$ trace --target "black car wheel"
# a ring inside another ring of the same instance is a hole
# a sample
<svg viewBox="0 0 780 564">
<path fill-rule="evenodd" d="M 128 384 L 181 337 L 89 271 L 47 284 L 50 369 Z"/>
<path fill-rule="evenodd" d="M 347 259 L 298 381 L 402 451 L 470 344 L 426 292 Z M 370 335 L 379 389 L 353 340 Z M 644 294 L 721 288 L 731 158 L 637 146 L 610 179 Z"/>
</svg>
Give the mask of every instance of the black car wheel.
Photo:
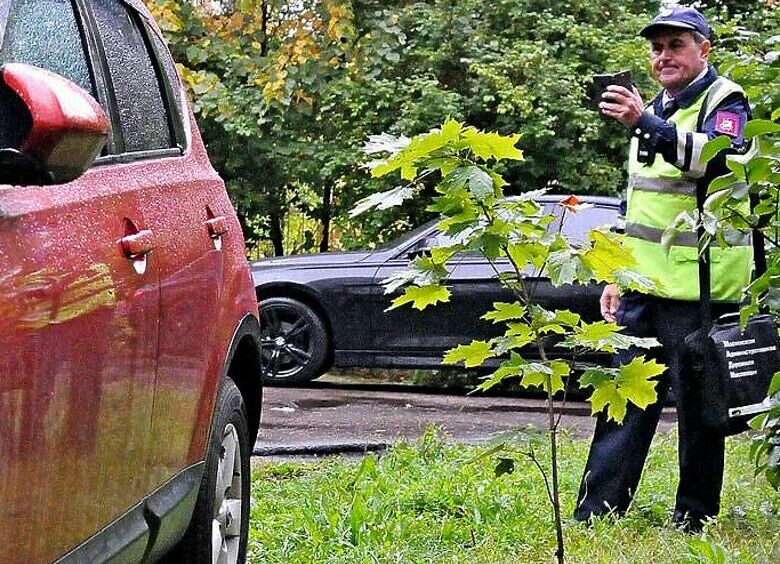
<svg viewBox="0 0 780 564">
<path fill-rule="evenodd" d="M 261 300 L 259 304 L 264 368 L 264 376 L 268 381 L 279 382 L 302 382 L 311 380 L 321 375 L 328 354 L 328 338 L 326 329 L 322 320 L 310 307 L 292 298 L 280 297 L 272 297 Z"/>
<path fill-rule="evenodd" d="M 242 395 L 235 383 L 228 377 L 223 383 L 216 402 L 214 419 L 204 473 L 192 520 L 184 537 L 164 561 L 212 564 L 241 564 L 245 562 L 248 538 L 250 502 L 250 465 L 251 447 L 249 439 L 248 416 Z"/>
</svg>

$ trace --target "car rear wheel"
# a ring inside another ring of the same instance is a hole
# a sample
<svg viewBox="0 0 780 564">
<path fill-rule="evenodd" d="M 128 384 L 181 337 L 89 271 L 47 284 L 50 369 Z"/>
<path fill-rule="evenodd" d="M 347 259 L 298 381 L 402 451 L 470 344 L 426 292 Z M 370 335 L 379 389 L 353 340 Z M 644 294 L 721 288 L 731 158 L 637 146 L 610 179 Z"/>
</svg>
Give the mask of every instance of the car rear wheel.
<svg viewBox="0 0 780 564">
<path fill-rule="evenodd" d="M 247 549 L 250 501 L 250 465 L 251 447 L 249 443 L 248 418 L 242 395 L 234 382 L 228 377 L 224 382 L 216 403 L 212 433 L 203 477 L 191 523 L 185 535 L 165 561 L 211 564 L 241 564 L 245 562 Z"/>
<path fill-rule="evenodd" d="M 264 370 L 265 380 L 273 382 L 303 382 L 311 380 L 321 375 L 327 358 L 328 348 L 328 340 L 327 331 L 322 320 L 310 307 L 295 299 L 283 297 L 272 297 L 261 300 L 259 304 Z"/>
</svg>

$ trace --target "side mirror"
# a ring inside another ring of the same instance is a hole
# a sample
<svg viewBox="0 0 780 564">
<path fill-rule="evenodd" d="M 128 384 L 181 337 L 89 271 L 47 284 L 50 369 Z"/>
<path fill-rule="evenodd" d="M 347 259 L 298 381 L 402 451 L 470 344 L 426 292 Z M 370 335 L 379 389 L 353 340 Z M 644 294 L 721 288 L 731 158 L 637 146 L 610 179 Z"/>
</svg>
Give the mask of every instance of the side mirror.
<svg viewBox="0 0 780 564">
<path fill-rule="evenodd" d="M 7 87 L 6 92 L 19 98 L 30 114 L 30 126 L 20 147 L 0 149 L 0 183 L 21 184 L 58 184 L 70 182 L 80 176 L 91 166 L 106 142 L 108 130 L 108 120 L 104 111 L 92 96 L 77 85 L 58 75 L 30 65 L 19 63 L 10 63 L 0 67 L 0 76 Z"/>
<path fill-rule="evenodd" d="M 406 255 L 408 260 L 412 260 L 421 256 L 430 255 L 430 249 L 436 245 L 436 238 L 431 236 L 426 236 L 410 248 L 408 250 Z"/>
</svg>

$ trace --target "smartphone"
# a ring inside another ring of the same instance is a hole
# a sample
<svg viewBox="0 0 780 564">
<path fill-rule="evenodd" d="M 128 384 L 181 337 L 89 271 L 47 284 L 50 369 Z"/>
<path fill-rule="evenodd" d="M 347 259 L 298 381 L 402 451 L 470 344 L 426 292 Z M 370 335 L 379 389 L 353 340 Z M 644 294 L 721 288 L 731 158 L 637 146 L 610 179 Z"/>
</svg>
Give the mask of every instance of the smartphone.
<svg viewBox="0 0 780 564">
<path fill-rule="evenodd" d="M 593 106 L 598 110 L 598 106 L 602 100 L 602 95 L 607 89 L 608 85 L 617 85 L 622 86 L 630 91 L 632 90 L 631 77 L 631 71 L 626 70 L 615 73 L 598 74 L 593 76 L 592 97 Z"/>
</svg>

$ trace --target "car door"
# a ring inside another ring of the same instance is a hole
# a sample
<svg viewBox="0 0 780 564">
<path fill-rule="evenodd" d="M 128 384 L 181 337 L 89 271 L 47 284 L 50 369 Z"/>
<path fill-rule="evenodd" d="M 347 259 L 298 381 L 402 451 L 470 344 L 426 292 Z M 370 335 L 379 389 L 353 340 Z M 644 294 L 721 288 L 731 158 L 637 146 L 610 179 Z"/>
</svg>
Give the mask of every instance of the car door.
<svg viewBox="0 0 780 564">
<path fill-rule="evenodd" d="M 223 247 L 238 240 L 237 223 L 223 184 L 205 156 L 190 152 L 189 119 L 174 64 L 159 34 L 138 2 L 117 2 L 113 0 L 92 0 L 91 5 L 95 23 L 106 55 L 108 80 L 115 96 L 120 125 L 115 146 L 115 157 L 136 181 L 144 198 L 144 209 L 150 228 L 154 233 L 160 272 L 160 336 L 149 464 L 153 485 L 159 485 L 202 458 L 209 427 L 203 423 L 211 412 L 217 377 L 207 378 L 208 373 L 215 376 L 225 358 L 215 354 L 215 327 L 221 326 L 217 317 L 225 265 Z"/>
<path fill-rule="evenodd" d="M 4 554 L 5 561 L 50 561 L 70 550 L 125 513 L 142 499 L 149 487 L 147 464 L 158 342 L 159 260 L 151 249 L 152 241 L 136 181 L 123 170 L 104 160 L 71 184 L 41 187 L 0 186 L 0 457 L 0 544 L 12 548 Z M 80 34 L 85 25 L 71 0 L 12 0 L 5 5 L 8 26 L 4 26 L 0 9 L 1 62 L 26 62 L 65 76 L 107 103 L 89 56 L 89 39 Z M 0 110 L 0 131 L 5 124 Z"/>
<path fill-rule="evenodd" d="M 427 244 L 446 245 L 444 241 L 434 241 L 441 235 L 431 229 L 420 233 L 419 237 L 406 243 L 401 249 L 378 268 L 375 276 L 376 284 L 372 301 L 373 321 L 373 349 L 380 351 L 389 351 L 410 357 L 423 357 L 440 356 L 442 352 L 468 340 L 474 329 L 473 320 L 478 316 L 462 298 L 470 294 L 468 279 L 457 282 L 452 278 L 448 281 L 453 295 L 451 301 L 430 306 L 421 311 L 406 305 L 389 311 L 385 311 L 401 293 L 400 289 L 391 294 L 385 294 L 380 282 L 407 268 L 411 259 Z M 464 256 L 453 258 L 450 266 L 455 274 L 458 269 L 457 264 Z"/>
<path fill-rule="evenodd" d="M 500 258 L 492 265 L 480 255 L 464 253 L 452 258 L 449 264 L 450 274 L 446 283 L 451 293 L 450 302 L 430 306 L 421 312 L 407 305 L 389 312 L 382 312 L 401 291 L 389 296 L 378 292 L 375 301 L 375 343 L 378 350 L 401 352 L 413 356 L 436 356 L 455 346 L 477 339 L 487 339 L 499 335 L 503 328 L 480 318 L 493 307 L 494 302 L 513 302 L 518 298 L 498 283 L 497 272 L 509 272 L 513 268 L 507 259 Z M 550 310 L 567 309 L 583 314 L 588 320 L 594 320 L 593 312 L 599 311 L 593 304 L 598 302 L 601 286 L 595 284 L 555 287 L 544 273 L 530 267 L 525 270 L 525 283 L 537 303 Z M 564 209 L 553 202 L 544 207 L 545 213 L 554 214 L 556 218 L 550 225 L 551 230 L 561 229 L 565 236 L 574 243 L 587 239 L 587 233 L 593 228 L 604 225 L 614 225 L 618 214 L 617 206 L 598 204 L 575 213 L 563 214 Z M 376 278 L 382 280 L 407 267 L 411 254 L 426 236 L 436 245 L 452 244 L 435 232 L 428 232 L 415 242 L 411 243 L 381 267 Z"/>
</svg>

